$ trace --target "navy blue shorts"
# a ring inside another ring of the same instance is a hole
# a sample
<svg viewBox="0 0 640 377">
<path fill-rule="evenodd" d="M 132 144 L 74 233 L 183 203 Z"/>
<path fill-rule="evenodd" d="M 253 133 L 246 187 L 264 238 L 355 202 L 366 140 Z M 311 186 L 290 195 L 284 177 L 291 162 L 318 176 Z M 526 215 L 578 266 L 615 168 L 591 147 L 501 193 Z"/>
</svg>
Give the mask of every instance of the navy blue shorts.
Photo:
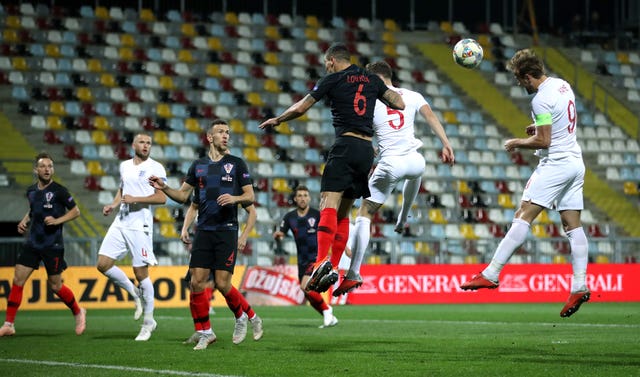
<svg viewBox="0 0 640 377">
<path fill-rule="evenodd" d="M 67 267 L 66 261 L 64 259 L 64 249 L 61 248 L 57 249 L 37 249 L 29 245 L 25 245 L 22 252 L 18 258 L 17 263 L 34 269 L 39 269 L 40 262 L 44 262 L 43 263 L 49 276 L 61 274 Z"/>
<path fill-rule="evenodd" d="M 372 142 L 355 137 L 346 136 L 342 137 L 338 137 L 329 152 L 327 162 L 324 169 L 321 181 L 321 192 L 343 192 L 343 197 L 349 199 L 356 199 L 362 197 L 369 197 L 368 178 L 373 162 L 374 156 Z"/>
<path fill-rule="evenodd" d="M 211 231 L 197 230 L 193 242 L 189 267 L 192 268 L 204 268 L 212 270 L 224 270 L 233 273 L 236 261 L 237 241 L 238 236 L 236 230 Z"/>
</svg>

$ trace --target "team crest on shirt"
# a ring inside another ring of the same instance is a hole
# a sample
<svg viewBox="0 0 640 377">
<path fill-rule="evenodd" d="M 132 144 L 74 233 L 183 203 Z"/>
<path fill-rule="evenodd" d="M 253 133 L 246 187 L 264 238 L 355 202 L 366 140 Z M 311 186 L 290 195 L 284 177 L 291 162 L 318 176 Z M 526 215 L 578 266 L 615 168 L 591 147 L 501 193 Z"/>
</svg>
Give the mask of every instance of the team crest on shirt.
<svg viewBox="0 0 640 377">
<path fill-rule="evenodd" d="M 234 180 L 230 174 L 234 167 L 235 166 L 231 163 L 227 163 L 223 165 L 223 168 L 227 174 L 221 178 L 223 180 L 221 181 L 231 182 Z"/>
<path fill-rule="evenodd" d="M 307 220 L 309 227 L 308 233 L 315 233 L 316 229 L 315 228 L 316 219 L 314 218 L 310 218 Z"/>
<path fill-rule="evenodd" d="M 52 206 L 51 201 L 52 200 L 54 196 L 53 192 L 47 192 L 45 193 L 45 197 L 46 203 L 42 206 L 45 208 L 49 208 L 47 209 L 53 208 L 53 204 Z"/>
</svg>

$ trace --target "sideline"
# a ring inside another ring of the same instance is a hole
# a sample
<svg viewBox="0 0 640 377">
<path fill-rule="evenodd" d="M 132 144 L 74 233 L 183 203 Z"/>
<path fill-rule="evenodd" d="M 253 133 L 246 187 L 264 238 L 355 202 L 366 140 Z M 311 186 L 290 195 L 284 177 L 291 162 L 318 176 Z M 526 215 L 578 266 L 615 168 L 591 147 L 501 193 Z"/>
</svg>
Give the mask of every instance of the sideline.
<svg viewBox="0 0 640 377">
<path fill-rule="evenodd" d="M 140 372 L 153 374 L 181 376 L 206 377 L 241 377 L 239 376 L 224 375 L 207 373 L 182 371 L 172 370 L 131 367 L 112 365 L 102 365 L 51 361 L 41 360 L 17 359 L 8 359 L 0 358 L 0 362 L 20 364 L 45 365 L 48 366 L 60 366 L 78 368 L 88 368 L 112 370 L 128 372 Z"/>
</svg>

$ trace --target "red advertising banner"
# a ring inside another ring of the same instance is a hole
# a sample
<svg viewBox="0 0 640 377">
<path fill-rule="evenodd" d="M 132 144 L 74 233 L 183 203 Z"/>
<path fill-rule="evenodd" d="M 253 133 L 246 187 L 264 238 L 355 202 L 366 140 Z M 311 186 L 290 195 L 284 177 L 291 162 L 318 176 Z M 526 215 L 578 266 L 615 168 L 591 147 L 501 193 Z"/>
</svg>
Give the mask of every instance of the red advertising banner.
<svg viewBox="0 0 640 377">
<path fill-rule="evenodd" d="M 303 303 L 305 299 L 303 292 L 301 291 L 297 275 L 297 266 L 293 265 L 285 265 L 269 267 L 253 266 L 246 269 L 242 282 L 239 289 L 243 292 L 248 302 L 252 305 L 258 306 L 263 305 L 298 305 Z"/>
<path fill-rule="evenodd" d="M 363 286 L 349 293 L 348 304 L 419 304 L 442 303 L 491 303 L 564 302 L 567 298 L 570 290 L 572 274 L 570 264 L 513 264 L 505 266 L 500 277 L 500 287 L 492 290 L 464 291 L 459 288 L 461 284 L 482 270 L 486 265 L 458 265 L 423 264 L 419 265 L 363 265 L 361 273 L 364 281 Z M 640 264 L 592 264 L 588 266 L 587 283 L 592 292 L 591 301 L 611 302 L 640 301 Z"/>
</svg>

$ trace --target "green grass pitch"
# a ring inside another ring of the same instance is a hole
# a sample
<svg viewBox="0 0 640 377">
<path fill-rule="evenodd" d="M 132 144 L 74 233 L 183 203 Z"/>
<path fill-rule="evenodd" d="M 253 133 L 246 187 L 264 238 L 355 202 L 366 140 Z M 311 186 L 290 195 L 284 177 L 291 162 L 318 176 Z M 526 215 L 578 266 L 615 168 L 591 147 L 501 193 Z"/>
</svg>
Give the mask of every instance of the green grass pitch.
<svg viewBox="0 0 640 377">
<path fill-rule="evenodd" d="M 240 345 L 232 344 L 233 318 L 228 308 L 217 308 L 211 322 L 219 340 L 204 351 L 193 351 L 191 347 L 180 343 L 194 332 L 188 309 L 156 309 L 158 328 L 149 342 L 134 342 L 140 324 L 132 319 L 133 310 L 88 310 L 86 333 L 78 338 L 73 331 L 73 319 L 68 311 L 18 311 L 15 337 L 0 338 L 0 376 L 242 376 L 252 377 L 285 376 L 518 376 L 640 376 L 640 303 L 586 303 L 572 318 L 564 319 L 558 317 L 562 304 L 417 305 L 399 306 L 353 306 L 333 307 L 340 322 L 335 328 L 320 329 L 321 317 L 309 307 L 261 307 L 255 308 L 264 321 L 265 335 L 258 343 L 249 337 Z"/>
</svg>

